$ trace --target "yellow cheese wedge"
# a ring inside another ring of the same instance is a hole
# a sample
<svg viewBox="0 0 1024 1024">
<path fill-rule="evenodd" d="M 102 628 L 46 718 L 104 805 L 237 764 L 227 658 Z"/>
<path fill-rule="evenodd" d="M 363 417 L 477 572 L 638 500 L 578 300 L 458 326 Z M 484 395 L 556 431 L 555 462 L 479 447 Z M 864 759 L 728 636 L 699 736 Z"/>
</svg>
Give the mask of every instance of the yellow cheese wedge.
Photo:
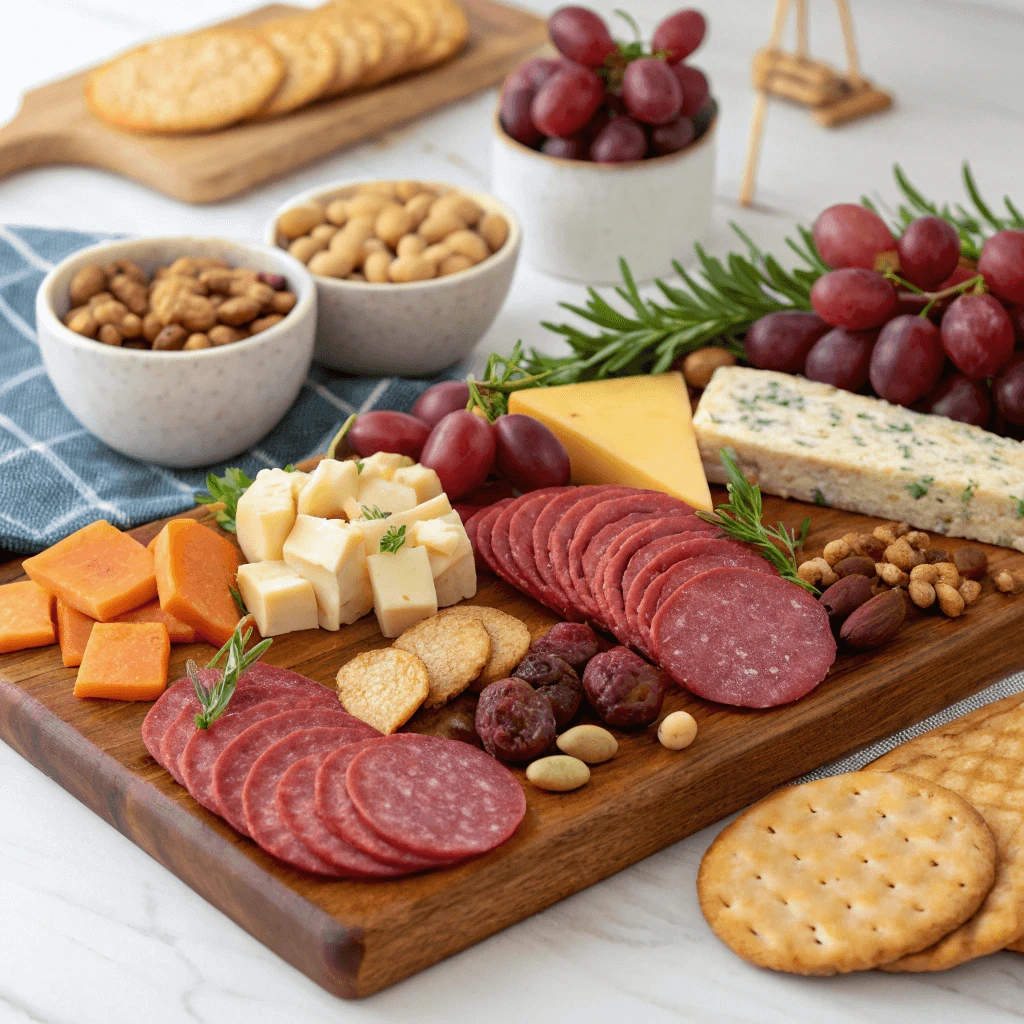
<svg viewBox="0 0 1024 1024">
<path fill-rule="evenodd" d="M 527 414 L 546 424 L 563 441 L 570 458 L 574 484 L 610 484 L 657 490 L 680 498 L 699 509 L 712 511 L 712 503 L 693 428 L 688 394 L 681 373 L 657 374 L 520 390 L 509 395 L 509 412 Z"/>
</svg>

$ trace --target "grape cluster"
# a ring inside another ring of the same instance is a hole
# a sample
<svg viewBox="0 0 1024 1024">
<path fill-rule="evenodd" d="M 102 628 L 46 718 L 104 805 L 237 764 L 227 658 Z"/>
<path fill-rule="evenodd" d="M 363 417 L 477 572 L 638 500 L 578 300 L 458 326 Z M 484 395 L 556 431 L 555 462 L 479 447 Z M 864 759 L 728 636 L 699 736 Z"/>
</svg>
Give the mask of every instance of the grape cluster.
<svg viewBox="0 0 1024 1024">
<path fill-rule="evenodd" d="M 939 216 L 924 216 L 907 222 L 898 239 L 875 211 L 857 204 L 837 204 L 822 212 L 813 226 L 814 243 L 829 270 L 816 280 L 809 295 L 814 312 L 786 311 L 770 314 L 753 323 L 745 342 L 746 356 L 754 367 L 794 373 L 850 391 L 872 393 L 888 401 L 1015 436 L 1024 436 L 1024 355 L 1014 349 L 1024 345 L 1024 231 L 1003 229 L 986 239 L 976 263 L 961 257 L 960 237 L 955 227 Z"/>
<path fill-rule="evenodd" d="M 570 6 L 556 10 L 548 21 L 549 37 L 561 56 L 554 58 L 535 57 L 522 62 L 504 83 L 499 115 L 504 132 L 517 141 L 551 156 L 605 163 L 629 162 L 676 152 L 689 146 L 707 130 L 716 110 L 704 72 L 684 62 L 703 41 L 707 23 L 697 10 L 680 10 L 662 21 L 653 34 L 649 54 L 640 42 L 616 43 L 602 18 L 584 7 Z"/>
</svg>

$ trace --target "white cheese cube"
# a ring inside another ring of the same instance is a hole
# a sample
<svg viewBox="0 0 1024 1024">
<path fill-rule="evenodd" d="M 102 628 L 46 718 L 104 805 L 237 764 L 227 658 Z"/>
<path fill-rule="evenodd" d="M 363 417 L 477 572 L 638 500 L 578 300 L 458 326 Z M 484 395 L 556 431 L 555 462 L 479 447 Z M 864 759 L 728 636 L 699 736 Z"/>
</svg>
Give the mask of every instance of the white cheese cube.
<svg viewBox="0 0 1024 1024">
<path fill-rule="evenodd" d="M 406 543 L 415 546 L 422 546 L 428 550 L 428 554 L 453 555 L 459 544 L 463 530 L 448 521 L 446 516 L 436 519 L 416 522 L 407 530 Z"/>
<path fill-rule="evenodd" d="M 299 495 L 309 480 L 311 474 L 302 471 L 294 470 L 288 473 L 293 497 L 297 500 Z"/>
<path fill-rule="evenodd" d="M 474 597 L 477 590 L 477 581 L 475 560 L 471 547 L 442 573 L 434 579 L 438 608 L 450 607 L 462 600 Z"/>
<path fill-rule="evenodd" d="M 254 482 L 239 499 L 236 512 L 236 533 L 239 544 L 248 563 L 270 560 L 281 560 L 283 544 L 294 525 L 296 510 L 292 487 L 291 474 L 279 469 L 267 469 L 259 472 Z"/>
<path fill-rule="evenodd" d="M 395 470 L 391 482 L 411 487 L 416 493 L 418 503 L 422 503 L 443 493 L 443 487 L 435 470 L 418 464 Z"/>
<path fill-rule="evenodd" d="M 418 503 L 415 492 L 412 488 L 378 478 L 373 478 L 365 482 L 360 479 L 357 499 L 349 498 L 344 503 L 344 508 L 350 519 L 354 518 L 367 517 L 363 509 L 377 509 L 381 512 L 403 512 L 415 508 Z"/>
<path fill-rule="evenodd" d="M 394 638 L 419 621 L 436 614 L 438 606 L 434 583 L 426 550 L 404 545 L 395 553 L 388 552 L 370 555 L 367 560 L 376 614 L 381 631 L 385 637 Z"/>
<path fill-rule="evenodd" d="M 361 482 L 379 478 L 379 479 L 390 480 L 396 470 L 414 465 L 410 457 L 394 453 L 379 452 L 358 461 L 357 467 Z"/>
<path fill-rule="evenodd" d="M 428 555 L 433 575 L 436 579 L 444 574 L 467 553 L 472 553 L 472 546 L 458 513 L 454 511 L 430 522 L 440 523 L 457 537 L 457 543 L 451 552 L 447 553 L 427 547 Z"/>
<path fill-rule="evenodd" d="M 363 533 L 365 550 L 368 555 L 378 553 L 380 540 L 391 526 L 406 526 L 407 530 L 417 521 L 439 518 L 452 513 L 451 505 L 446 495 L 442 494 L 416 506 L 412 510 L 396 513 L 384 519 L 353 519 L 351 525 Z"/>
<path fill-rule="evenodd" d="M 300 515 L 283 548 L 284 562 L 312 584 L 316 599 L 319 625 L 326 630 L 336 630 L 357 620 L 373 608 L 373 597 L 369 581 L 362 535 L 344 522 Z"/>
<path fill-rule="evenodd" d="M 265 638 L 302 630 L 317 628 L 318 619 L 316 598 L 312 584 L 297 573 L 282 561 L 264 561 L 240 565 L 237 576 L 238 587 L 246 606 L 255 619 L 260 634 Z"/>
<path fill-rule="evenodd" d="M 327 519 L 343 516 L 345 500 L 356 495 L 358 487 L 358 473 L 355 462 L 324 459 L 318 465 L 305 484 L 298 496 L 297 511 L 299 515 L 317 516 Z"/>
</svg>

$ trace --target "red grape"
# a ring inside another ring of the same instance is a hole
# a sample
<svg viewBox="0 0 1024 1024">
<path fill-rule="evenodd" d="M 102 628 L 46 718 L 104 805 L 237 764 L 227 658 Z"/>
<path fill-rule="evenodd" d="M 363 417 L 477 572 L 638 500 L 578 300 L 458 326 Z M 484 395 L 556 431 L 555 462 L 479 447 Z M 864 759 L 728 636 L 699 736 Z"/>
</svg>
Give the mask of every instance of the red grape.
<svg viewBox="0 0 1024 1024">
<path fill-rule="evenodd" d="M 987 285 L 994 295 L 1008 302 L 1024 303 L 1024 230 L 999 230 L 984 243 L 978 261 L 977 269 L 984 277 Z"/>
<path fill-rule="evenodd" d="M 1018 346 L 1024 341 L 1024 307 L 1017 305 L 1013 305 L 1007 308 L 1007 312 L 1011 320 Z"/>
<path fill-rule="evenodd" d="M 955 420 L 985 427 L 991 418 L 992 403 L 985 386 L 958 373 L 952 373 L 943 379 L 937 388 L 928 398 L 926 404 L 926 411 Z"/>
<path fill-rule="evenodd" d="M 788 310 L 774 312 L 763 316 L 753 323 L 746 336 L 744 344 L 746 357 L 749 363 L 756 368 L 789 373 L 802 373 L 808 352 L 818 339 L 828 332 L 830 326 L 814 313 Z"/>
<path fill-rule="evenodd" d="M 616 48 L 605 22 L 591 10 L 576 6 L 567 6 L 556 10 L 548 19 L 548 29 L 553 44 L 561 53 L 575 63 L 588 67 L 599 67 Z"/>
<path fill-rule="evenodd" d="M 844 203 L 831 206 L 819 215 L 813 227 L 814 241 L 823 260 L 828 266 L 837 269 L 851 267 L 874 269 L 876 259 L 880 254 L 894 250 L 896 243 L 887 225 L 877 214 L 865 207 L 855 204 Z"/>
<path fill-rule="evenodd" d="M 581 130 L 594 115 L 604 99 L 604 84 L 596 74 L 587 68 L 575 66 L 557 72 L 536 93 L 531 106 L 531 114 L 534 125 L 542 134 L 550 136 L 569 137 Z"/>
<path fill-rule="evenodd" d="M 487 419 L 466 410 L 449 412 L 431 430 L 419 458 L 421 464 L 435 470 L 450 501 L 456 501 L 482 485 L 492 468 L 496 449 L 495 430 Z"/>
<path fill-rule="evenodd" d="M 841 389 L 853 392 L 859 392 L 868 381 L 871 354 L 878 335 L 876 331 L 852 332 L 842 328 L 834 328 L 817 340 L 808 352 L 803 372 L 808 379 L 828 384 Z"/>
<path fill-rule="evenodd" d="M 470 395 L 468 385 L 463 381 L 442 381 L 427 388 L 419 397 L 411 410 L 411 414 L 432 428 L 442 418 L 450 412 L 467 408 Z"/>
<path fill-rule="evenodd" d="M 565 67 L 565 62 L 557 58 L 534 57 L 521 62 L 516 68 L 505 80 L 503 87 L 503 94 L 514 89 L 527 88 L 536 91 L 555 73 Z"/>
<path fill-rule="evenodd" d="M 521 492 L 568 484 L 570 477 L 570 459 L 562 443 L 548 427 L 535 418 L 521 414 L 508 414 L 499 417 L 495 422 L 496 448 L 496 467 Z"/>
<path fill-rule="evenodd" d="M 505 498 L 512 498 L 515 494 L 515 490 L 508 480 L 497 478 L 492 478 L 475 490 L 464 496 L 464 503 L 471 505 L 486 507 Z"/>
<path fill-rule="evenodd" d="M 1003 306 L 992 295 L 978 294 L 965 294 L 956 299 L 943 316 L 941 324 L 942 343 L 949 358 L 964 375 L 973 379 L 981 379 L 994 376 L 1007 364 L 1013 352 L 1015 340 L 1012 322 Z"/>
<path fill-rule="evenodd" d="M 939 329 L 929 320 L 919 316 L 901 315 L 889 321 L 881 331 L 872 353 L 870 363 L 870 379 L 872 387 L 882 399 L 909 407 L 933 390 L 938 381 L 946 361 Z"/>
<path fill-rule="evenodd" d="M 677 152 L 689 146 L 695 140 L 696 132 L 692 119 L 687 117 L 679 117 L 667 124 L 655 128 L 651 134 L 651 147 L 654 153 L 661 155 Z"/>
<path fill-rule="evenodd" d="M 695 67 L 680 63 L 670 66 L 682 90 L 682 102 L 680 113 L 684 116 L 691 117 L 697 114 L 709 99 L 710 89 L 707 78 L 701 70 Z"/>
<path fill-rule="evenodd" d="M 508 136 L 526 146 L 534 146 L 542 137 L 542 133 L 536 128 L 531 115 L 531 107 L 536 93 L 531 87 L 521 87 L 506 91 L 501 98 L 499 113 L 500 123 Z"/>
<path fill-rule="evenodd" d="M 710 126 L 718 112 L 718 105 L 716 101 L 709 96 L 705 103 L 692 117 L 694 124 L 697 139 L 701 138 Z"/>
<path fill-rule="evenodd" d="M 978 277 L 978 270 L 972 266 L 960 263 L 953 271 L 949 277 L 941 283 L 936 290 L 944 290 L 955 287 L 967 281 Z"/>
<path fill-rule="evenodd" d="M 586 158 L 589 146 L 588 139 L 581 133 L 569 138 L 549 137 L 541 144 L 541 151 L 547 155 L 563 159 L 581 160 Z"/>
<path fill-rule="evenodd" d="M 703 15 L 698 10 L 686 9 L 677 12 L 664 19 L 656 28 L 652 37 L 651 47 L 654 52 L 664 52 L 669 63 L 675 63 L 686 58 L 698 48 L 703 40 L 706 30 L 706 23 Z"/>
<path fill-rule="evenodd" d="M 361 457 L 367 457 L 377 452 L 386 452 L 402 454 L 414 459 L 418 459 L 430 432 L 430 427 L 421 420 L 407 413 L 385 410 L 375 410 L 358 415 L 346 437 L 353 450 Z"/>
<path fill-rule="evenodd" d="M 647 137 L 642 127 L 634 120 L 624 115 L 614 118 L 601 130 L 592 143 L 590 149 L 590 158 L 596 163 L 616 163 L 640 160 L 645 156 L 647 148 Z"/>
<path fill-rule="evenodd" d="M 1017 426 L 1024 426 L 1024 354 L 1016 354 L 993 382 L 992 387 L 996 406 L 1002 418 L 1008 422 Z"/>
<path fill-rule="evenodd" d="M 878 273 L 857 267 L 850 267 L 825 273 L 812 286 L 810 297 L 813 308 L 827 323 L 855 331 L 867 330 L 881 326 L 893 315 L 898 301 L 897 293 L 891 282 Z"/>
<path fill-rule="evenodd" d="M 896 243 L 900 266 L 900 275 L 906 280 L 922 289 L 934 288 L 950 276 L 956 268 L 960 257 L 960 237 L 955 228 L 942 218 L 935 216 L 925 216 L 912 221 L 906 228 Z"/>
<path fill-rule="evenodd" d="M 642 57 L 630 62 L 625 69 L 622 86 L 622 96 L 629 113 L 638 120 L 651 125 L 663 125 L 673 120 L 679 115 L 683 101 L 683 92 L 678 78 L 664 61 L 653 57 Z"/>
</svg>

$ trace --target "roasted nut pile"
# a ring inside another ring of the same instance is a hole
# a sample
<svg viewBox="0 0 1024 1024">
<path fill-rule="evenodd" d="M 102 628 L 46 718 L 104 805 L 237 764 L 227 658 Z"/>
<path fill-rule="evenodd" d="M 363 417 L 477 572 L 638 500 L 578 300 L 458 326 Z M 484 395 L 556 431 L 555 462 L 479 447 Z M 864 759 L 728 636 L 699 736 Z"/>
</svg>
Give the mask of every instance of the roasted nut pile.
<svg viewBox="0 0 1024 1024">
<path fill-rule="evenodd" d="M 135 263 L 126 259 L 105 265 L 87 265 L 75 274 L 69 287 L 70 310 L 63 320 L 66 326 L 77 333 L 109 345 L 160 351 L 195 350 L 229 344 L 257 334 L 281 322 L 297 303 L 282 275 L 262 273 L 243 267 L 234 267 L 219 259 L 182 257 L 167 267 L 158 268 L 151 277 Z"/>
<path fill-rule="evenodd" d="M 413 181 L 381 181 L 360 185 L 352 196 L 296 206 L 284 212 L 277 220 L 278 241 L 317 275 L 373 283 L 405 283 L 447 276 L 469 269 L 502 248 L 509 235 L 508 223 L 501 215 L 484 211 L 473 199 L 455 190 L 440 194 L 429 186 Z"/>
</svg>

